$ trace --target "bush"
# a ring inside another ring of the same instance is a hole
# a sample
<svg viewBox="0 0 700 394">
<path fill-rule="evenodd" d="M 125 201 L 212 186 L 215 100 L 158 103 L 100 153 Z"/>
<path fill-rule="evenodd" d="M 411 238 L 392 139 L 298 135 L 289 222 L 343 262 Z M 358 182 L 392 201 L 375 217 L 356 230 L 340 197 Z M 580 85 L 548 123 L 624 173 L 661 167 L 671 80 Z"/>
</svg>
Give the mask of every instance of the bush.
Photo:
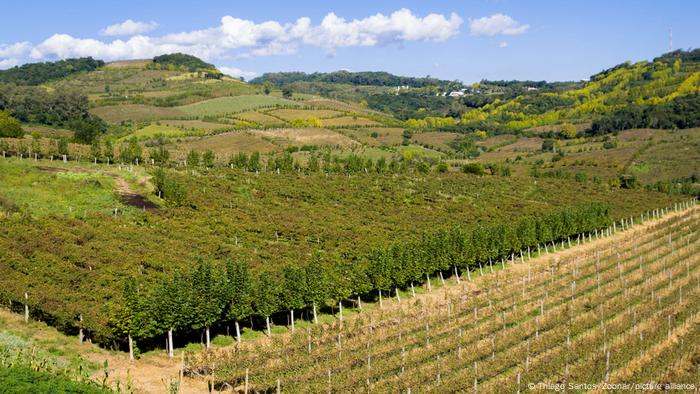
<svg viewBox="0 0 700 394">
<path fill-rule="evenodd" d="M 24 133 L 20 123 L 6 112 L 0 110 L 0 137 L 19 138 L 23 137 Z"/>
<path fill-rule="evenodd" d="M 479 175 L 484 175 L 485 173 L 485 168 L 483 164 L 475 162 L 476 163 L 468 163 L 463 165 L 461 170 L 465 173 Z"/>
</svg>

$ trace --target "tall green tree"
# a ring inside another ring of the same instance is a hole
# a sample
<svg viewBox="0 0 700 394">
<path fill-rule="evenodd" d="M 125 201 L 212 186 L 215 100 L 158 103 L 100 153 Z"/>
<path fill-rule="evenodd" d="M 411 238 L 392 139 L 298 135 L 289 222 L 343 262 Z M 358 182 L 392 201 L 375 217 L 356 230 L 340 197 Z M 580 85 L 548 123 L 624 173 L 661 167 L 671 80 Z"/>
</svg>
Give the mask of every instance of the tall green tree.
<svg viewBox="0 0 700 394">
<path fill-rule="evenodd" d="M 237 343 L 241 341 L 240 327 L 239 321 L 249 316 L 253 313 L 253 290 L 248 265 L 244 260 L 239 260 L 233 261 L 229 260 L 226 265 L 227 283 L 226 299 L 228 302 L 228 307 L 226 313 L 226 317 L 233 320 L 235 324 Z"/>
<path fill-rule="evenodd" d="M 193 272 L 190 281 L 192 288 L 190 301 L 193 313 L 192 325 L 194 329 L 205 329 L 206 345 L 208 349 L 211 345 L 210 326 L 220 319 L 224 306 L 223 294 L 224 288 L 221 280 L 224 276 L 219 273 L 210 262 L 200 262 Z"/>
<path fill-rule="evenodd" d="M 280 289 L 279 282 L 274 278 L 273 274 L 267 271 L 259 273 L 255 290 L 255 295 L 254 304 L 255 310 L 258 314 L 266 319 L 266 328 L 268 337 L 272 336 L 271 335 L 270 316 L 280 309 L 280 302 L 279 295 Z"/>
</svg>

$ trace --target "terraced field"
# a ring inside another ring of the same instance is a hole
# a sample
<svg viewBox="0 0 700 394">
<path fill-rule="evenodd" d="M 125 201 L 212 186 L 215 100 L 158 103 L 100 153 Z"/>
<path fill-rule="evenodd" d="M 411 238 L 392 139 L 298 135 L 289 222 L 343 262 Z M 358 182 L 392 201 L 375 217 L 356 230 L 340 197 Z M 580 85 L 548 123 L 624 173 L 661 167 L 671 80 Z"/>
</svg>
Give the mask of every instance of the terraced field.
<svg viewBox="0 0 700 394">
<path fill-rule="evenodd" d="M 638 217 L 626 219 L 605 231 L 615 235 L 597 240 L 599 234 L 584 234 L 577 238 L 539 248 L 543 255 L 531 260 L 529 254 L 451 278 L 451 284 L 418 297 L 396 294 L 393 300 L 350 319 L 339 318 L 334 324 L 312 327 L 292 335 L 273 339 L 268 345 L 192 354 L 187 361 L 191 374 L 210 373 L 219 388 L 235 387 L 259 391 L 273 391 L 278 387 L 285 392 L 409 392 L 511 392 L 530 390 L 543 393 L 555 385 L 566 385 L 569 391 L 604 391 L 605 387 L 634 383 L 655 383 L 698 384 L 697 354 L 700 350 L 700 232 L 700 209 L 694 205 L 682 212 L 684 204 Z M 560 251 L 582 241 L 584 245 Z M 664 217 L 640 224 L 651 217 Z"/>
<path fill-rule="evenodd" d="M 268 96 L 258 95 L 254 96 L 244 95 L 245 96 L 222 97 L 195 103 L 179 107 L 180 110 L 190 115 L 199 116 L 214 116 L 250 110 L 262 107 L 271 107 L 281 105 L 297 105 L 294 101 L 289 100 L 272 96 Z"/>
</svg>

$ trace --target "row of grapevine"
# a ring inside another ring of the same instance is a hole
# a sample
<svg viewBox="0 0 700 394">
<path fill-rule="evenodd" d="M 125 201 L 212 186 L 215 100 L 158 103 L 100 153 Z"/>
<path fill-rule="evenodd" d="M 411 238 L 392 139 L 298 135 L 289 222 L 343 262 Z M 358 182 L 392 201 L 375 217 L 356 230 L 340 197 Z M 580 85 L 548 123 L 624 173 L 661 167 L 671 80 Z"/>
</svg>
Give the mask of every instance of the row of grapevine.
<svg viewBox="0 0 700 394">
<path fill-rule="evenodd" d="M 313 329 L 285 340 L 273 340 L 272 345 L 249 351 L 211 351 L 193 356 L 189 359 L 191 371 L 213 371 L 220 383 L 234 386 L 243 382 L 244 373 L 250 372 L 248 383 L 255 390 L 272 390 L 279 384 L 285 392 L 361 390 L 438 392 L 455 391 L 512 392 L 534 385 L 567 382 L 620 382 L 628 365 L 642 365 L 634 376 L 655 379 L 667 373 L 667 368 L 644 368 L 647 363 L 659 364 L 645 354 L 663 342 L 669 343 L 658 351 L 671 363 L 682 362 L 684 353 L 668 350 L 679 348 L 669 338 L 679 336 L 691 341 L 700 293 L 700 258 L 698 246 L 698 209 L 693 210 L 624 234 L 593 251 L 544 264 L 500 271 L 481 279 L 485 289 L 477 291 L 458 286 L 439 301 L 410 300 L 347 323 Z"/>
</svg>

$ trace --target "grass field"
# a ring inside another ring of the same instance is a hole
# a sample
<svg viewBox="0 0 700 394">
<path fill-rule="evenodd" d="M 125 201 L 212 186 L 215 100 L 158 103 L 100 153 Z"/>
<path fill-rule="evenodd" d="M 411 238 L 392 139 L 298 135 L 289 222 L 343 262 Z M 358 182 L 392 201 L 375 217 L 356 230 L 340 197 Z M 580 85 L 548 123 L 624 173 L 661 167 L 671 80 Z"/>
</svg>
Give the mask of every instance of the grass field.
<svg viewBox="0 0 700 394">
<path fill-rule="evenodd" d="M 6 212 L 19 211 L 26 212 L 38 217 L 50 216 L 76 218 L 99 213 L 109 215 L 116 208 L 124 212 L 130 211 L 118 198 L 113 178 L 105 174 L 85 172 L 65 172 L 53 170 L 66 166 L 50 162 L 44 164 L 47 169 L 38 168 L 36 162 L 29 160 L 8 159 L 0 161 L 0 205 Z"/>
<path fill-rule="evenodd" d="M 167 125 L 150 124 L 150 125 L 137 130 L 122 138 L 121 140 L 126 140 L 134 137 L 140 140 L 162 137 L 167 138 L 173 138 L 196 135 L 201 135 L 206 133 L 206 130 L 201 129 L 195 130 L 188 129 Z"/>
<path fill-rule="evenodd" d="M 552 254 L 548 252 L 537 258 L 526 256 L 519 262 L 500 269 L 504 263 L 449 278 L 449 284 L 417 296 L 405 289 L 400 296 L 388 293 L 383 308 L 371 308 L 331 324 L 309 327 L 263 346 L 219 350 L 188 355 L 188 369 L 192 371 L 211 371 L 212 378 L 235 386 L 245 379 L 252 391 L 274 391 L 276 386 L 287 392 L 357 391 L 390 392 L 518 392 L 531 385 L 554 382 L 586 382 L 590 384 L 637 382 L 668 382 L 671 377 L 676 384 L 697 384 L 697 367 L 694 360 L 700 352 L 700 323 L 698 306 L 700 269 L 700 210 L 694 208 L 685 213 L 672 215 L 590 243 Z"/>
<path fill-rule="evenodd" d="M 179 107 L 178 109 L 187 114 L 197 116 L 213 116 L 250 110 L 262 107 L 266 107 L 282 105 L 298 105 L 293 101 L 276 97 L 260 95 L 243 95 L 245 96 L 222 97 Z"/>
</svg>

